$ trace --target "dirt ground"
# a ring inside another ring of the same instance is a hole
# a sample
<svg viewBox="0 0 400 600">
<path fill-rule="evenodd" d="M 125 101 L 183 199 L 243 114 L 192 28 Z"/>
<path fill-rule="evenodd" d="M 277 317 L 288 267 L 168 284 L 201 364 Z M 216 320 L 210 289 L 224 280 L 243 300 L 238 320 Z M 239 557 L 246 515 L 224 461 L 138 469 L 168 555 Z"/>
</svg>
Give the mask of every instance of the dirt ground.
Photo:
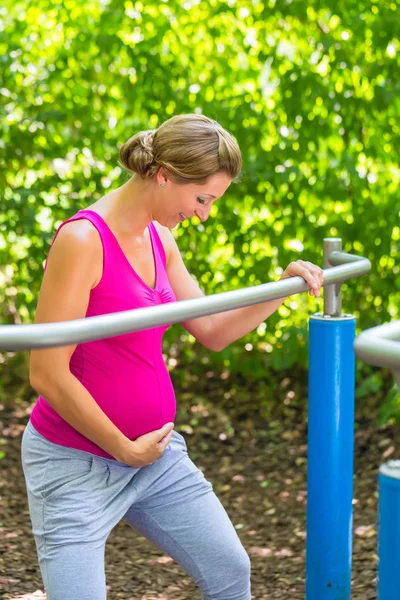
<svg viewBox="0 0 400 600">
<path fill-rule="evenodd" d="M 215 491 L 226 509 L 251 560 L 252 568 L 252 599 L 259 600 L 305 599 L 306 478 L 307 460 L 307 435 L 306 414 L 285 414 L 266 423 L 256 423 L 250 419 L 227 423 L 219 414 L 210 415 L 206 405 L 198 404 L 191 406 L 193 427 L 179 424 L 189 420 L 182 417 L 176 420 L 176 429 L 185 436 L 190 456 L 212 483 Z M 0 405 L 0 450 L 7 453 L 0 463 L 1 474 L 0 485 L 0 598 L 7 600 L 45 600 L 31 528 L 25 487 L 20 458 L 21 436 L 33 405 L 21 400 L 12 410 Z M 376 426 L 372 420 L 359 420 L 355 438 L 354 514 L 352 600 L 372 600 L 376 598 L 377 538 L 377 474 L 379 466 L 390 458 L 400 458 L 399 434 L 397 425 Z M 106 572 L 109 600 L 201 600 L 201 594 L 191 579 L 177 563 L 121 521 L 111 533 L 106 546 Z"/>
</svg>

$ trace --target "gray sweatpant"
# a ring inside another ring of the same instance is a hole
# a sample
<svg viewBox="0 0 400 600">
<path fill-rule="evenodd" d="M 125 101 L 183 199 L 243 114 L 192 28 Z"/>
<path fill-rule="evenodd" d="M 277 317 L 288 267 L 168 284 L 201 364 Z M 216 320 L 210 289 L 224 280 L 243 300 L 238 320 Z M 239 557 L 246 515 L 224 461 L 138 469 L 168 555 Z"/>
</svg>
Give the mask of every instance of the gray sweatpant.
<svg viewBox="0 0 400 600">
<path fill-rule="evenodd" d="M 42 577 L 48 600 L 103 600 L 107 597 L 104 563 L 106 541 L 113 527 L 122 519 L 181 565 L 199 587 L 205 600 L 250 600 L 250 560 L 225 510 L 213 490 L 212 485 L 190 459 L 183 436 L 175 431 L 168 446 L 161 457 L 153 465 L 137 468 L 83 451 L 52 443 L 37 432 L 29 421 L 22 438 L 21 451 L 22 463 L 27 489 L 29 509 Z"/>
</svg>

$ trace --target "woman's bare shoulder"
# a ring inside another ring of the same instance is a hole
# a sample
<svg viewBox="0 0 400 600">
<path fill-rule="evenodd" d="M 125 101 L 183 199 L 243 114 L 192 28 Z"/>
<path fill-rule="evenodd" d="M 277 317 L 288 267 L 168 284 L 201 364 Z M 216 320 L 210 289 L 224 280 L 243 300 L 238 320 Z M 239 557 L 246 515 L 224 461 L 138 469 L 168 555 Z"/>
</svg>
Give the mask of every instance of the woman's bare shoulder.
<svg viewBox="0 0 400 600">
<path fill-rule="evenodd" d="M 79 219 L 75 220 L 69 221 L 62 226 L 58 233 L 57 238 L 68 238 L 72 240 L 76 240 L 79 243 L 95 244 L 100 238 L 99 234 L 95 226 L 87 219 Z"/>
<path fill-rule="evenodd" d="M 94 225 L 88 219 L 80 219 L 78 220 L 69 221 L 63 225 L 59 231 L 49 254 L 49 259 L 56 258 L 61 261 L 66 258 L 66 264 L 75 259 L 80 263 L 83 269 L 85 265 L 90 264 L 94 278 L 93 287 L 100 281 L 102 272 L 102 255 L 103 251 L 102 244 L 99 233 Z"/>
</svg>

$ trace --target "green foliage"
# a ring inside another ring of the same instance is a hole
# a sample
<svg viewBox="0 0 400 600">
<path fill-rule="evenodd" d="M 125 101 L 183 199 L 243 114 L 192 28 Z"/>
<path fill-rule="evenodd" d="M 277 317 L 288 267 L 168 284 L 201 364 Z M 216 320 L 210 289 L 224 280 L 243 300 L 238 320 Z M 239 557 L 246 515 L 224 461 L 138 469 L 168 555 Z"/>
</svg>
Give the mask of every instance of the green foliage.
<svg viewBox="0 0 400 600">
<path fill-rule="evenodd" d="M 91 2 L 37 0 L 36 4 L 7 0 L 0 10 L 0 43 L 2 67 L 0 71 L 0 111 L 3 128 L 0 144 L 1 178 L 0 246 L 1 316 L 2 323 L 32 322 L 46 256 L 57 225 L 126 180 L 117 160 L 119 146 L 136 131 L 154 127 L 176 113 L 201 112 L 219 121 L 236 136 L 243 151 L 244 178 L 214 206 L 207 224 L 184 222 L 175 232 L 185 262 L 207 295 L 277 279 L 289 262 L 301 258 L 321 264 L 323 237 L 343 237 L 343 250 L 367 256 L 373 264 L 372 273 L 343 285 L 343 310 L 356 314 L 361 329 L 399 318 L 400 269 L 396 259 L 400 247 L 399 170 L 398 161 L 400 109 L 398 9 L 396 1 L 346 0 L 342 3 L 271 0 L 233 0 L 137 1 L 95 0 Z M 303 295 L 292 297 L 262 326 L 220 354 L 206 353 L 211 364 L 260 378 L 268 367 L 282 371 L 296 365 L 306 366 L 306 316 L 322 308 L 322 302 Z M 187 333 L 174 326 L 168 333 L 168 346 L 178 345 L 180 360 L 203 361 L 205 354 Z"/>
<path fill-rule="evenodd" d="M 386 397 L 380 408 L 379 415 L 378 424 L 384 424 L 390 421 L 397 423 L 400 423 L 400 393 L 399 389 L 395 383 L 393 385 Z"/>
</svg>

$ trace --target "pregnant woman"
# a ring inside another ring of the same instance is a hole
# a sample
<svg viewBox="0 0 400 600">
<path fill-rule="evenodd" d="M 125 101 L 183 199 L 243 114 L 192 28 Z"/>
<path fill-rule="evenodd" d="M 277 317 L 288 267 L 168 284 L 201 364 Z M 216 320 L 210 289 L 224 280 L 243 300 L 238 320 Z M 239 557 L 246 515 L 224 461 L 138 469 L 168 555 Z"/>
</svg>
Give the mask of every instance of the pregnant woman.
<svg viewBox="0 0 400 600">
<path fill-rule="evenodd" d="M 184 438 L 173 428 L 176 409 L 174 391 L 162 355 L 162 336 L 168 325 L 95 341 L 31 352 L 30 383 L 39 395 L 23 435 L 21 453 L 33 533 L 47 600 L 102 600 L 106 599 L 105 544 L 111 530 L 122 519 L 179 563 L 199 587 L 205 600 L 250 600 L 250 561 L 226 512 L 201 470 L 190 460 Z M 235 138 L 215 121 L 199 114 L 177 115 L 156 129 L 137 133 L 122 146 L 119 160 L 133 176 L 123 185 L 60 224 L 48 255 L 36 313 L 35 323 L 66 321 L 203 296 L 184 264 L 170 229 L 194 216 L 205 222 L 213 204 L 241 174 L 241 154 Z M 278 308 L 283 299 L 187 321 L 182 325 L 206 347 L 217 352 L 255 328 Z M 311 295 L 318 295 L 322 280 L 322 269 L 308 262 L 295 261 L 284 271 L 282 278 L 300 275 L 311 285 Z"/>
</svg>

